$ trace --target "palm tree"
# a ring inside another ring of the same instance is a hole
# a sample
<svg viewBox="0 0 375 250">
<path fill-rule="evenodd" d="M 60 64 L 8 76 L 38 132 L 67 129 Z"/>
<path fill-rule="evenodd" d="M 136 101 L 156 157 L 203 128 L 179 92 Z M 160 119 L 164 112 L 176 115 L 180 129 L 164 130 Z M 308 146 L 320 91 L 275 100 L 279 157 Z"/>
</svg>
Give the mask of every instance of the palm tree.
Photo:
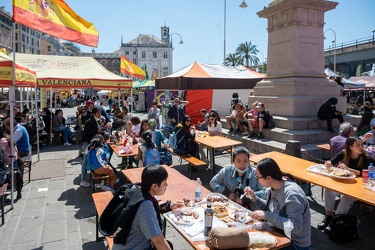
<svg viewBox="0 0 375 250">
<path fill-rule="evenodd" d="M 240 64 L 241 62 L 241 56 L 235 53 L 232 53 L 228 54 L 228 55 L 225 60 L 225 65 L 228 66 L 236 66 Z"/>
<path fill-rule="evenodd" d="M 252 43 L 250 42 L 244 42 L 246 43 L 241 43 L 238 47 L 236 51 L 236 53 L 240 55 L 242 63 L 246 65 L 246 67 L 249 67 L 251 65 L 257 65 L 259 64 L 259 60 L 257 56 L 256 55 L 259 51 L 256 47 L 256 45 L 252 45 Z"/>
</svg>

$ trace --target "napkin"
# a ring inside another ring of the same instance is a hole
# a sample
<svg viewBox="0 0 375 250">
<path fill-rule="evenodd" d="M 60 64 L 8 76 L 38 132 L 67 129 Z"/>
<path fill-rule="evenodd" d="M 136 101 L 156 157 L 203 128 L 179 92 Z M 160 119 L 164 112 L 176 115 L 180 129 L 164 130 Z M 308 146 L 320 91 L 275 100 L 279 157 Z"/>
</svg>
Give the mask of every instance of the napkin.
<svg viewBox="0 0 375 250">
<path fill-rule="evenodd" d="M 202 223 L 196 223 L 191 226 L 187 227 L 183 227 L 183 229 L 190 237 L 194 237 L 199 234 L 203 232 L 204 228 L 204 224 Z"/>
</svg>

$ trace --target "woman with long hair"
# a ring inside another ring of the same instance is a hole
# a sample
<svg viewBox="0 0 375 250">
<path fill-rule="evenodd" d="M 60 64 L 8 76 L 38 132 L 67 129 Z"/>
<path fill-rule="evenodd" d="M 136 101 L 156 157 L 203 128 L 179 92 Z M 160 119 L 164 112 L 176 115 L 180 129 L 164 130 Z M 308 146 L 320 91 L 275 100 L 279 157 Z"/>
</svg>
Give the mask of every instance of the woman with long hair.
<svg viewBox="0 0 375 250">
<path fill-rule="evenodd" d="M 138 132 L 137 137 L 142 138 L 143 133 L 149 129 L 148 120 L 149 119 L 143 119 L 141 122 L 139 133 Z"/>
<path fill-rule="evenodd" d="M 375 118 L 375 115 L 371 112 L 364 112 L 362 115 L 361 120 L 358 126 L 357 131 L 357 135 L 360 136 L 361 136 L 370 131 L 371 129 L 371 120 Z M 374 124 L 375 126 L 375 120 L 372 124 Z"/>
<path fill-rule="evenodd" d="M 216 114 L 212 112 L 209 113 L 209 114 L 207 126 L 208 130 L 208 134 L 211 136 L 222 136 L 222 125 L 219 120 L 218 122 L 216 119 Z M 207 159 L 204 149 L 206 149 L 206 147 L 205 145 L 199 144 L 199 150 L 201 157 L 203 161 L 207 161 Z M 210 149 L 209 153 L 209 157 L 210 161 L 209 162 L 209 166 L 205 169 L 210 170 L 213 168 L 212 158 L 213 159 L 212 151 Z"/>
<path fill-rule="evenodd" d="M 187 115 L 183 115 L 181 123 L 178 123 L 174 129 L 174 131 L 177 135 L 176 138 L 177 144 L 177 148 L 173 150 L 175 153 L 180 154 L 189 154 L 195 157 L 199 158 L 199 151 L 197 143 L 195 141 L 195 135 L 191 134 L 190 130 L 191 122 L 191 117 Z"/>
<path fill-rule="evenodd" d="M 356 137 L 348 137 L 345 144 L 345 149 L 339 153 L 329 161 L 325 161 L 325 165 L 328 169 L 333 166 L 351 171 L 355 174 L 362 176 L 362 170 L 367 169 L 370 163 L 374 163 L 375 160 L 364 151 L 363 142 L 362 140 Z M 331 230 L 329 226 L 331 221 L 334 214 L 334 209 L 336 201 L 336 197 L 339 193 L 331 190 L 325 189 L 324 193 L 325 201 L 324 199 L 326 214 L 322 222 L 318 224 L 317 229 L 324 230 L 324 228 L 327 233 Z M 335 211 L 336 214 L 347 214 L 351 207 L 355 199 L 352 198 L 345 195 L 342 195 Z"/>
<path fill-rule="evenodd" d="M 310 249 L 311 241 L 311 219 L 309 203 L 304 192 L 300 186 L 296 184 L 290 175 L 282 173 L 277 163 L 272 158 L 264 158 L 257 164 L 256 173 L 256 178 L 262 186 L 266 187 L 268 192 L 266 200 L 255 195 L 254 191 L 249 188 L 245 188 L 245 195 L 254 203 L 258 210 L 253 211 L 250 215 L 253 218 L 257 220 L 265 220 L 269 222 L 278 230 L 284 231 L 285 235 L 290 235 L 291 245 L 285 249 Z"/>
</svg>

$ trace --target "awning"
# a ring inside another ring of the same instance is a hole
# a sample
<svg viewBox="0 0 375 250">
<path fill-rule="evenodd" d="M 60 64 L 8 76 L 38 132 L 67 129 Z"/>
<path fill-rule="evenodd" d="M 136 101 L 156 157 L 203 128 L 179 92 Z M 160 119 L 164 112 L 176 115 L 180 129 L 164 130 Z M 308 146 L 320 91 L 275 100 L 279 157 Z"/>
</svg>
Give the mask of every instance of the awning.
<svg viewBox="0 0 375 250">
<path fill-rule="evenodd" d="M 41 88 L 80 88 L 117 89 L 132 88 L 132 79 L 119 76 L 109 71 L 93 58 L 89 57 L 60 56 L 52 55 L 40 55 L 16 53 L 16 60 L 25 65 L 31 69 L 36 71 L 37 77 L 37 85 Z"/>
</svg>

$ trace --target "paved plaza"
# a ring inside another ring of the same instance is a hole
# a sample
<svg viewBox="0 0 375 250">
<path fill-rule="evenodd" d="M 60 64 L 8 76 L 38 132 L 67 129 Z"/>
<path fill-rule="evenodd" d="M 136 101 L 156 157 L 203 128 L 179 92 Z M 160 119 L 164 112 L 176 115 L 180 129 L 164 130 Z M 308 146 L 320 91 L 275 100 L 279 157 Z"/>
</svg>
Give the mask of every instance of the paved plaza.
<svg viewBox="0 0 375 250">
<path fill-rule="evenodd" d="M 32 179 L 30 183 L 27 182 L 27 175 L 25 175 L 25 185 L 22 192 L 23 198 L 14 203 L 14 209 L 10 211 L 10 195 L 7 196 L 5 211 L 5 224 L 0 227 L 0 249 L 15 249 L 19 250 L 28 249 L 106 249 L 106 242 L 95 242 L 95 208 L 91 197 L 92 189 L 79 186 L 80 179 L 81 159 L 78 155 L 78 145 L 64 146 L 45 145 L 41 149 L 39 162 L 34 147 L 33 152 L 33 160 Z M 322 188 L 318 186 L 312 186 L 313 196 L 308 198 L 310 202 L 312 218 L 312 249 L 375 249 L 373 241 L 375 234 L 374 211 L 367 211 L 361 210 L 358 201 L 350 212 L 357 214 L 359 221 L 358 229 L 360 239 L 342 246 L 337 245 L 329 240 L 327 236 L 316 227 L 323 217 L 324 211 L 324 203 L 322 199 Z M 167 239 L 173 242 L 175 249 L 193 249 L 170 225 L 167 226 Z M 210 189 L 208 185 L 213 173 L 202 168 L 199 173 L 193 171 L 193 178 L 200 176 L 205 187 Z M 183 162 L 179 166 L 179 159 L 174 157 L 173 162 L 179 172 L 187 176 L 187 163 Z M 221 167 L 230 165 L 230 155 L 224 155 L 216 158 L 216 163 Z M 64 109 L 64 115 L 72 115 L 75 109 Z M 121 163 L 120 159 L 114 155 L 111 160 L 113 164 Z M 121 182 L 125 182 L 124 177 L 119 174 Z M 142 118 L 146 114 L 141 114 Z"/>
</svg>

